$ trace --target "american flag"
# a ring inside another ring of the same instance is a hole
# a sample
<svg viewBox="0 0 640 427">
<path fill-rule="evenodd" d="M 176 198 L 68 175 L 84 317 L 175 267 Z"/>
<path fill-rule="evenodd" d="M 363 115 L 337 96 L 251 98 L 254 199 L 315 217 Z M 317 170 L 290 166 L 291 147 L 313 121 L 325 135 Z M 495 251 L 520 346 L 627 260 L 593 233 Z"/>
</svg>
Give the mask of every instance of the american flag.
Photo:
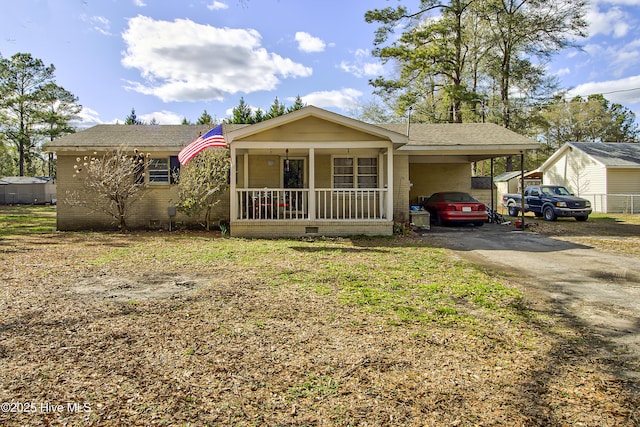
<svg viewBox="0 0 640 427">
<path fill-rule="evenodd" d="M 218 125 L 182 149 L 178 155 L 178 159 L 181 165 L 185 165 L 202 150 L 212 147 L 227 147 L 227 145 L 223 135 L 223 130 L 222 125 Z"/>
</svg>

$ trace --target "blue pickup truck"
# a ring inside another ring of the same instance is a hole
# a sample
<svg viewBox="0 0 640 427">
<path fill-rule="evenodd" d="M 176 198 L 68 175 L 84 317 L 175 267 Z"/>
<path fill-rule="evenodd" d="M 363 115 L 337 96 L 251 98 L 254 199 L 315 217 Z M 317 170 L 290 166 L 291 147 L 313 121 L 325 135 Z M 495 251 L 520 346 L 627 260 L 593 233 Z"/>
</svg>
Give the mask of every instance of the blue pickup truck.
<svg viewBox="0 0 640 427">
<path fill-rule="evenodd" d="M 562 186 L 548 185 L 542 185 L 540 186 L 529 186 L 525 188 L 524 197 L 525 198 L 524 209 L 525 213 L 529 212 L 533 212 L 536 217 L 541 217 L 548 221 L 553 221 L 560 217 L 573 217 L 578 221 L 586 221 L 592 211 L 590 201 L 573 195 L 569 190 Z M 509 216 L 518 216 L 522 206 L 520 194 L 513 193 L 511 194 L 506 194 L 502 196 L 502 203 L 508 210 Z"/>
</svg>

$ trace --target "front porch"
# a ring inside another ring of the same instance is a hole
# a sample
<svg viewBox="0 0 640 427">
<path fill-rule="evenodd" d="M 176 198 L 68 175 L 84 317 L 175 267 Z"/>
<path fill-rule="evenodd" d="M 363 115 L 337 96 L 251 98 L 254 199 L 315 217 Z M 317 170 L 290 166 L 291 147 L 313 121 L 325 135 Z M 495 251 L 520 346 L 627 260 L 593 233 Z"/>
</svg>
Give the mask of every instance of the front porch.
<svg viewBox="0 0 640 427">
<path fill-rule="evenodd" d="M 313 107 L 307 107 L 292 113 L 250 126 L 239 127 L 225 134 L 231 157 L 230 194 L 230 215 L 231 235 L 238 237 L 293 237 L 309 235 L 339 236 L 352 235 L 391 235 L 393 231 L 394 209 L 394 150 L 406 142 L 404 135 Z"/>
<path fill-rule="evenodd" d="M 386 188 L 364 189 L 337 189 L 323 188 L 312 190 L 308 188 L 298 189 L 274 188 L 236 189 L 235 217 L 232 221 L 233 234 L 245 237 L 288 237 L 306 235 L 341 236 L 348 235 L 390 235 L 393 231 L 393 221 L 387 213 L 387 192 Z"/>
</svg>

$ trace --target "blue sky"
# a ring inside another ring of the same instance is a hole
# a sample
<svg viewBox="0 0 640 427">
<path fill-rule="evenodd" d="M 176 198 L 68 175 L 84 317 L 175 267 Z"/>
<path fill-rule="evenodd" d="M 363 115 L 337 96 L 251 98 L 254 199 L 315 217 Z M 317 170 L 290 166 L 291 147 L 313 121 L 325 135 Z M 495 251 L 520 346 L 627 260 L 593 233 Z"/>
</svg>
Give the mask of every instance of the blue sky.
<svg viewBox="0 0 640 427">
<path fill-rule="evenodd" d="M 356 103 L 365 103 L 372 97 L 368 79 L 385 73 L 385 69 L 370 55 L 376 26 L 363 22 L 366 10 L 398 5 L 398 0 L 328 0 L 322 1 L 272 0 L 0 0 L 0 54 L 7 58 L 18 52 L 27 52 L 49 64 L 56 65 L 56 82 L 80 98 L 84 125 L 123 122 L 133 107 L 141 119 L 149 121 L 154 117 L 160 124 L 179 124 L 184 117 L 193 122 L 206 110 L 218 120 L 225 118 L 242 97 L 254 108 L 268 109 L 276 96 L 288 106 L 299 94 L 305 103 L 347 115 Z M 592 0 L 587 17 L 590 24 L 590 37 L 578 41 L 583 47 L 559 53 L 549 65 L 549 72 L 558 75 L 565 87 L 580 95 L 599 93 L 632 109 L 640 120 L 640 0 Z M 410 7 L 419 2 L 403 1 Z"/>
</svg>

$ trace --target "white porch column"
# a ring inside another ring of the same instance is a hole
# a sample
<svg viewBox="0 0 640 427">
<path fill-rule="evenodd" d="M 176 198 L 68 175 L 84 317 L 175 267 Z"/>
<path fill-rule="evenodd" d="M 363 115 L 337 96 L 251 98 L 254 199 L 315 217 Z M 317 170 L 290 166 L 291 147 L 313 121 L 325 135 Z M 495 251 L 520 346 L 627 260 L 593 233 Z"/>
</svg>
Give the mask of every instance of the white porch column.
<svg viewBox="0 0 640 427">
<path fill-rule="evenodd" d="M 386 214 L 388 220 L 393 220 L 394 210 L 394 202 L 393 198 L 394 190 L 394 168 L 393 145 L 387 149 L 387 195 Z"/>
<path fill-rule="evenodd" d="M 230 168 L 230 220 L 232 221 L 238 219 L 238 215 L 237 208 L 238 208 L 236 186 L 236 174 L 237 166 L 236 151 L 235 146 L 231 143 L 230 150 L 231 161 Z"/>
<path fill-rule="evenodd" d="M 309 148 L 309 185 L 308 216 L 309 220 L 316 220 L 316 205 L 315 182 L 315 148 Z"/>
<path fill-rule="evenodd" d="M 243 188 L 249 188 L 249 159 L 248 150 L 245 150 L 243 156 Z"/>
</svg>

